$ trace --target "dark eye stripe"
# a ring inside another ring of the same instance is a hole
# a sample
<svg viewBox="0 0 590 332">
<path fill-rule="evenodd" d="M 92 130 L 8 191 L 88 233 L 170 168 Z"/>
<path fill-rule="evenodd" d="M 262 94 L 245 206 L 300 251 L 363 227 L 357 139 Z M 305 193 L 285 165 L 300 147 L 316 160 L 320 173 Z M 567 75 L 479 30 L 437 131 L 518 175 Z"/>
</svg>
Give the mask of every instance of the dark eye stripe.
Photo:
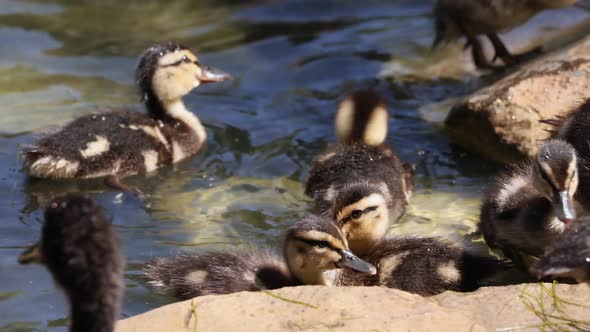
<svg viewBox="0 0 590 332">
<path fill-rule="evenodd" d="M 549 178 L 545 172 L 541 169 L 540 170 L 541 176 L 551 187 L 555 192 L 560 191 L 557 188 Z"/>
<path fill-rule="evenodd" d="M 319 240 L 312 240 L 298 237 L 294 238 L 298 241 L 314 246 L 323 246 L 329 248 L 333 250 L 340 250 L 338 249 L 333 247 L 330 243 L 330 242 L 322 240 L 318 241 Z"/>
<path fill-rule="evenodd" d="M 363 214 L 366 213 L 373 211 L 375 211 L 377 208 L 377 206 L 373 206 L 366 208 L 363 212 Z"/>
<path fill-rule="evenodd" d="M 183 60 L 178 60 L 180 61 L 177 61 L 173 63 L 165 65 L 160 66 L 162 67 L 167 67 L 178 66 L 183 63 Z"/>
</svg>

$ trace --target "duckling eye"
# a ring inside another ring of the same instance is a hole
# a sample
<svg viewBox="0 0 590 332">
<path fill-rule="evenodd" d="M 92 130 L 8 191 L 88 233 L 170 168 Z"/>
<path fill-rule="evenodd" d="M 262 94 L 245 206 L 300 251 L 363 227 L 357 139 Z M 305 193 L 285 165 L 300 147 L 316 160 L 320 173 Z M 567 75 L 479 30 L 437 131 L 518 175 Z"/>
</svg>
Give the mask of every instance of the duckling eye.
<svg viewBox="0 0 590 332">
<path fill-rule="evenodd" d="M 316 244 L 317 247 L 321 248 L 325 248 L 329 246 L 328 242 L 326 241 L 318 241 Z"/>
<path fill-rule="evenodd" d="M 191 61 L 185 54 L 181 59 L 182 62 L 185 63 L 190 63 Z"/>
<path fill-rule="evenodd" d="M 361 210 L 354 210 L 351 214 L 351 215 L 353 219 L 357 219 L 361 217 L 363 213 L 363 211 Z"/>
</svg>

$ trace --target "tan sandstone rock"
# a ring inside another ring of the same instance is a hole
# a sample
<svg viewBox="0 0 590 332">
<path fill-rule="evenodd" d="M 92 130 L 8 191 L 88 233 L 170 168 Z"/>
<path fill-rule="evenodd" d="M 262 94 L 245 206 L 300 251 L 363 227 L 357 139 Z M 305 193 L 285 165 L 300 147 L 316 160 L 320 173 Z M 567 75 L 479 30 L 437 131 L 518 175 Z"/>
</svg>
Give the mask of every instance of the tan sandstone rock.
<svg viewBox="0 0 590 332">
<path fill-rule="evenodd" d="M 551 284 L 529 284 L 503 287 L 488 287 L 472 293 L 447 292 L 430 298 L 426 298 L 393 289 L 378 287 L 336 287 L 306 286 L 286 288 L 269 292 L 246 292 L 216 296 L 206 296 L 165 306 L 140 315 L 119 321 L 116 328 L 116 332 L 180 331 L 324 331 L 492 331 L 497 328 L 529 327 L 529 330 L 536 330 L 544 322 L 532 311 L 539 309 L 539 299 L 543 299 L 545 311 L 557 315 L 552 307 Z M 586 285 L 558 285 L 557 292 L 560 299 L 586 305 L 590 302 L 590 288 Z M 590 307 L 583 307 L 561 303 L 559 307 L 573 319 L 590 319 Z M 524 304 L 533 302 L 533 310 Z"/>
<path fill-rule="evenodd" d="M 474 93 L 453 107 L 446 120 L 446 126 L 451 135 L 462 145 L 489 158 L 503 162 L 511 161 L 535 154 L 541 141 L 547 138 L 549 126 L 538 121 L 553 118 L 557 115 L 563 115 L 590 96 L 590 37 L 587 37 L 565 49 L 553 52 L 524 66 L 493 84 Z"/>
</svg>

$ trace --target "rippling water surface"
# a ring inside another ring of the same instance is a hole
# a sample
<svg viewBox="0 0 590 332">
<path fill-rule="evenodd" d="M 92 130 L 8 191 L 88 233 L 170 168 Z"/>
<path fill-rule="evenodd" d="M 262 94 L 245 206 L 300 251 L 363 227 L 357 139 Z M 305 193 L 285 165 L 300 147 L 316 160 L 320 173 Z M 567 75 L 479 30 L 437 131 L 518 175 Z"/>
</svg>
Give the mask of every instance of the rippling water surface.
<svg viewBox="0 0 590 332">
<path fill-rule="evenodd" d="M 388 101 L 392 115 L 389 141 L 405 159 L 416 164 L 417 191 L 404 222 L 396 227 L 398 232 L 442 235 L 460 239 L 474 228 L 480 199 L 489 177 L 499 168 L 450 143 L 440 126 L 450 104 L 448 100 L 465 94 L 482 84 L 458 45 L 430 53 L 431 33 L 430 0 L 393 0 L 189 1 L 32 1 L 0 0 L 0 331 L 65 330 L 67 307 L 45 270 L 39 266 L 19 266 L 15 260 L 21 249 L 38 239 L 43 205 L 51 196 L 64 191 L 85 191 L 98 200 L 109 212 L 122 239 L 128 262 L 124 316 L 134 315 L 172 301 L 168 298 L 152 294 L 141 279 L 140 264 L 152 257 L 231 246 L 278 246 L 284 229 L 308 208 L 302 185 L 314 154 L 333 141 L 332 119 L 338 100 L 357 87 L 375 87 Z M 233 73 L 235 81 L 203 87 L 186 98 L 187 106 L 204 121 L 209 135 L 207 150 L 192 159 L 149 175 L 132 177 L 128 181 L 150 195 L 144 205 L 94 183 L 29 181 L 21 171 L 20 148 L 76 116 L 108 107 L 140 108 L 132 77 L 137 55 L 151 43 L 175 39 L 200 52 L 201 61 Z M 507 37 L 512 45 L 522 45 L 583 21 L 588 15 L 582 8 L 572 8 L 542 15 Z"/>
</svg>

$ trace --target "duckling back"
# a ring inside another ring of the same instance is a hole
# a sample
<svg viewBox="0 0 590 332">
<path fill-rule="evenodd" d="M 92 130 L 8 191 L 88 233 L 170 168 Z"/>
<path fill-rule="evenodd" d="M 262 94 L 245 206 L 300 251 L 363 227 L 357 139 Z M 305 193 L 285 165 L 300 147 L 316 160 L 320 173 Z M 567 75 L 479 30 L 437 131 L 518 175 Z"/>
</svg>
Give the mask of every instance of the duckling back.
<svg viewBox="0 0 590 332">
<path fill-rule="evenodd" d="M 366 255 L 360 257 L 378 268 L 376 276 L 362 276 L 347 272 L 343 278 L 343 284 L 353 284 L 376 285 L 399 289 L 424 296 L 435 295 L 448 290 L 464 292 L 474 290 L 480 287 L 483 280 L 509 268 L 507 264 L 490 257 L 472 254 L 460 245 L 445 242 L 438 238 L 403 237 L 399 236 L 384 239 L 379 243 Z M 359 280 L 361 276 L 363 280 Z"/>
<path fill-rule="evenodd" d="M 124 289 L 124 263 L 118 238 L 103 210 L 91 199 L 76 195 L 67 195 L 54 199 L 45 211 L 45 219 L 40 243 L 23 253 L 19 259 L 20 264 L 35 262 L 45 264 L 55 280 L 65 292 L 69 300 L 71 309 L 71 322 L 70 331 L 80 332 L 87 331 L 109 332 L 113 330 L 121 305 Z"/>
<path fill-rule="evenodd" d="M 590 282 L 590 219 L 587 218 L 576 221 L 576 226 L 565 234 L 561 239 L 548 249 L 533 268 L 533 273 L 539 278 L 572 278 L 580 282 Z"/>
<path fill-rule="evenodd" d="M 360 90 L 353 93 L 344 100 L 339 107 L 335 119 L 335 132 L 339 143 L 348 145 L 356 143 L 361 143 L 370 146 L 378 146 L 384 143 L 387 136 L 389 115 L 385 104 L 381 97 L 372 90 Z"/>
<path fill-rule="evenodd" d="M 274 289 L 298 284 L 290 273 L 285 263 L 267 251 L 245 253 L 229 252 L 212 252 L 201 254 L 182 254 L 172 257 L 157 258 L 145 264 L 144 269 L 149 285 L 157 291 L 168 294 L 182 300 L 204 295 L 223 294 L 245 291 L 254 291 L 268 289 Z"/>
</svg>

